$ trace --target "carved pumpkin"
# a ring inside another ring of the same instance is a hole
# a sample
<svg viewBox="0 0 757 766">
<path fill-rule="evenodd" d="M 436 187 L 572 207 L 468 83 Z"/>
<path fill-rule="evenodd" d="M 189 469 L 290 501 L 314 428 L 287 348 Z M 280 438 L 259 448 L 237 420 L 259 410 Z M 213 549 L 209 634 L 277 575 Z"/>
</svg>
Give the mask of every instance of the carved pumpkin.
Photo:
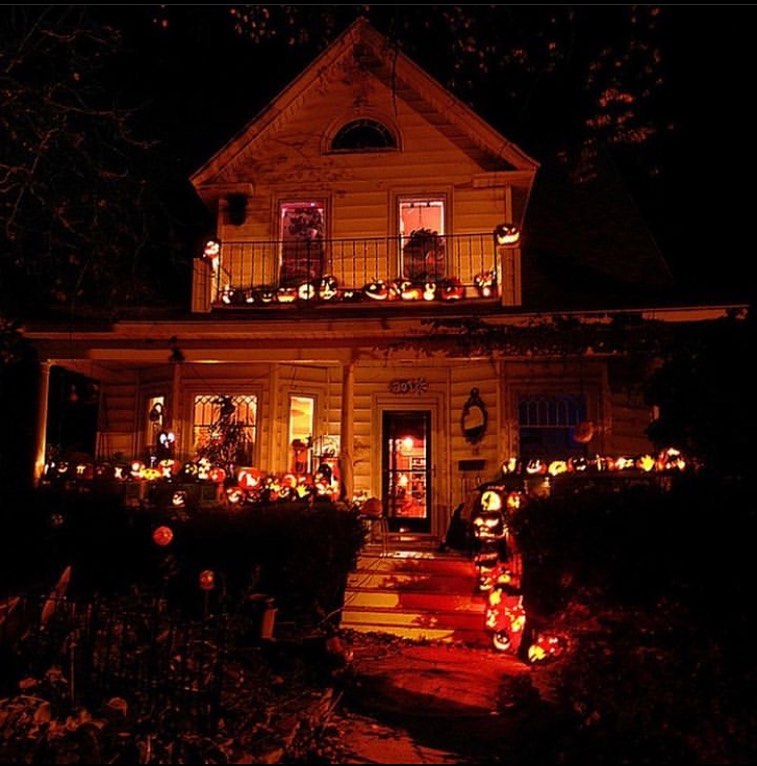
<svg viewBox="0 0 757 766">
<path fill-rule="evenodd" d="M 422 293 L 422 297 L 424 301 L 431 301 L 435 300 L 436 296 L 437 285 L 433 282 L 426 281 L 424 285 Z"/>
<path fill-rule="evenodd" d="M 173 493 L 171 499 L 171 503 L 172 507 L 177 508 L 185 508 L 187 501 L 187 492 L 184 490 L 178 490 Z"/>
<path fill-rule="evenodd" d="M 297 296 L 300 300 L 307 301 L 314 299 L 317 294 L 316 286 L 311 282 L 306 282 L 299 285 L 297 289 Z"/>
<path fill-rule="evenodd" d="M 210 239 L 205 242 L 203 250 L 203 257 L 211 261 L 215 259 L 219 258 L 221 245 L 220 241 L 214 239 Z"/>
<path fill-rule="evenodd" d="M 537 458 L 533 458 L 529 460 L 526 466 L 526 472 L 531 475 L 544 474 L 546 473 L 548 467 L 546 463 Z"/>
<path fill-rule="evenodd" d="M 567 642 L 565 638 L 556 635 L 545 633 L 539 633 L 531 645 L 528 650 L 528 658 L 531 663 L 544 662 L 558 658 L 564 653 L 567 647 Z"/>
<path fill-rule="evenodd" d="M 385 282 L 379 279 L 380 280 L 375 280 L 365 285 L 363 289 L 365 296 L 377 301 L 385 301 L 389 296 L 389 289 Z"/>
<path fill-rule="evenodd" d="M 641 470 L 645 472 L 650 472 L 654 469 L 655 465 L 655 460 L 650 454 L 646 454 L 637 459 L 637 467 Z"/>
<path fill-rule="evenodd" d="M 342 300 L 346 302 L 357 302 L 362 301 L 365 296 L 364 292 L 360 290 L 350 290 L 352 289 L 343 291 L 342 296 Z"/>
<path fill-rule="evenodd" d="M 114 478 L 115 473 L 114 468 L 111 464 L 107 463 L 101 463 L 96 465 L 95 470 L 95 478 L 104 480 Z"/>
<path fill-rule="evenodd" d="M 438 292 L 442 301 L 455 301 L 464 298 L 465 294 L 465 288 L 458 278 L 452 278 L 441 282 L 438 286 Z"/>
<path fill-rule="evenodd" d="M 518 226 L 512 223 L 501 223 L 495 228 L 494 233 L 495 241 L 498 246 L 514 247 L 519 243 L 521 236 Z"/>
<path fill-rule="evenodd" d="M 573 435 L 573 440 L 581 444 L 585 444 L 590 442 L 594 435 L 594 427 L 592 421 L 581 421 L 576 424 Z"/>
<path fill-rule="evenodd" d="M 276 300 L 278 303 L 285 304 L 293 303 L 297 297 L 297 289 L 292 287 L 288 287 L 280 287 L 276 293 Z"/>
<path fill-rule="evenodd" d="M 199 467 L 197 463 L 193 462 L 187 462 L 182 466 L 181 470 L 181 474 L 182 478 L 190 480 L 194 480 L 198 477 Z"/>
<path fill-rule="evenodd" d="M 319 299 L 326 301 L 330 301 L 336 297 L 338 293 L 338 283 L 335 277 L 330 275 L 328 275 L 323 277 L 318 281 L 317 292 Z"/>
<path fill-rule="evenodd" d="M 199 586 L 203 591 L 208 591 L 212 590 L 215 586 L 215 574 L 213 570 L 207 569 L 200 572 L 199 577 Z"/>
<path fill-rule="evenodd" d="M 87 480 L 94 478 L 94 465 L 89 463 L 80 463 L 76 465 L 75 472 L 77 478 Z"/>
<path fill-rule="evenodd" d="M 568 471 L 568 465 L 566 461 L 562 460 L 557 460 L 551 462 L 548 467 L 548 473 L 552 476 L 556 476 L 560 474 Z"/>
<path fill-rule="evenodd" d="M 180 463 L 172 459 L 164 459 L 159 462 L 159 466 L 161 473 L 161 478 L 170 479 L 173 477 L 174 473 L 180 470 Z"/>
<path fill-rule="evenodd" d="M 156 467 L 145 467 L 142 471 L 141 478 L 147 481 L 154 481 L 161 478 L 162 474 L 160 469 Z"/>
<path fill-rule="evenodd" d="M 240 504 L 244 500 L 245 494 L 244 490 L 238 486 L 227 488 L 226 493 L 228 503 L 232 505 L 236 505 Z"/>
<path fill-rule="evenodd" d="M 496 277 L 493 271 L 478 272 L 474 277 L 474 284 L 478 291 L 480 296 L 486 298 L 490 297 L 494 294 L 494 290 L 496 283 Z"/>
<path fill-rule="evenodd" d="M 174 534 L 170 527 L 166 526 L 159 526 L 153 531 L 152 538 L 157 545 L 163 547 L 167 546 L 174 540 Z"/>
<path fill-rule="evenodd" d="M 222 483 L 226 477 L 226 471 L 220 467 L 215 466 L 210 468 L 208 472 L 208 479 L 212 482 L 218 484 Z"/>
<path fill-rule="evenodd" d="M 237 479 L 240 486 L 245 489 L 253 489 L 259 486 L 262 474 L 258 469 L 245 467 L 238 470 Z"/>
<path fill-rule="evenodd" d="M 133 461 L 130 466 L 130 474 L 132 478 L 136 479 L 141 478 L 142 472 L 145 467 L 144 463 L 140 461 Z"/>
</svg>

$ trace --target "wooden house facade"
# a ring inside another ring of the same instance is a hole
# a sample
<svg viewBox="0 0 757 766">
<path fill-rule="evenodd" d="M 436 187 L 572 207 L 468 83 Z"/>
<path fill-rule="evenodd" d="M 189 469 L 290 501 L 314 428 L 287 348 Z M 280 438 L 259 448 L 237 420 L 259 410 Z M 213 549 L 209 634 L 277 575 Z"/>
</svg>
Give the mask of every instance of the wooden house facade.
<svg viewBox="0 0 757 766">
<path fill-rule="evenodd" d="M 217 213 L 217 228 L 195 260 L 190 310 L 181 316 L 122 321 L 102 327 L 29 329 L 42 361 L 35 475 L 41 479 L 59 435 L 50 432 L 50 380 L 62 375 L 79 398 L 87 386 L 97 402 L 96 442 L 81 449 L 97 461 L 138 460 L 160 464 L 161 456 L 188 462 L 212 441 L 225 412 L 241 431 L 225 470 L 251 469 L 264 474 L 329 474 L 344 499 L 378 497 L 393 527 L 442 536 L 453 510 L 473 484 L 494 476 L 509 456 L 548 460 L 604 454 L 642 454 L 651 448 L 643 433 L 652 416 L 616 349 L 594 348 L 575 353 L 474 343 L 482 322 L 491 328 L 529 328 L 557 311 L 582 326 L 604 323 L 615 308 L 610 294 L 605 305 L 566 309 L 528 303 L 528 265 L 529 207 L 540 165 L 481 119 L 363 21 L 357 21 L 191 179 L 199 197 Z M 638 305 L 630 313 L 675 321 L 720 316 L 722 308 L 692 310 Z"/>
</svg>

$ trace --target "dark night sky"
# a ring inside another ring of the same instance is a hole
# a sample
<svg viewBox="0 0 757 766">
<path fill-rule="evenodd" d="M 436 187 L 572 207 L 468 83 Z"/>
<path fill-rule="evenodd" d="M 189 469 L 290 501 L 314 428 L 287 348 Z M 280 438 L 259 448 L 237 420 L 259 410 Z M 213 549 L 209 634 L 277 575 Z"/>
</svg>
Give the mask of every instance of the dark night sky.
<svg viewBox="0 0 757 766">
<path fill-rule="evenodd" d="M 751 102 L 754 72 L 751 25 L 752 10 L 747 6 L 683 6 L 663 6 L 662 67 L 665 82 L 660 103 L 660 121 L 672 121 L 676 127 L 660 147 L 661 174 L 652 182 L 635 173 L 632 163 L 625 168 L 626 182 L 679 282 L 697 292 L 707 288 L 715 298 L 746 297 L 749 286 L 741 271 L 753 248 L 751 241 L 752 199 L 749 176 L 753 168 Z M 313 59 L 313 47 L 288 48 L 269 43 L 255 45 L 232 32 L 222 9 L 205 6 L 167 6 L 168 28 L 149 22 L 156 6 L 144 6 L 138 13 L 122 8 L 115 10 L 129 17 L 127 44 L 131 49 L 130 71 L 122 83 L 130 100 L 146 104 L 142 129 L 165 143 L 165 150 L 177 179 L 184 179 L 228 140 Z M 513 134 L 484 108 L 480 111 L 498 129 L 540 160 L 539 147 L 530 145 L 528 138 Z M 191 194 L 186 194 L 187 210 L 197 211 Z M 602 8 L 583 8 L 600 18 Z"/>
</svg>

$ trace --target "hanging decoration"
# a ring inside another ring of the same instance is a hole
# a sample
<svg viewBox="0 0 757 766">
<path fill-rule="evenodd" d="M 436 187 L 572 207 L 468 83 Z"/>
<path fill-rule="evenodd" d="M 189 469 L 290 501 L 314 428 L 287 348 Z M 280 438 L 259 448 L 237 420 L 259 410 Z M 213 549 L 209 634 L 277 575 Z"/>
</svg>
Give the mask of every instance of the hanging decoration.
<svg viewBox="0 0 757 766">
<path fill-rule="evenodd" d="M 466 441 L 472 444 L 475 444 L 481 441 L 486 431 L 488 420 L 488 414 L 485 406 L 480 397 L 478 388 L 471 388 L 468 400 L 464 404 L 461 416 L 461 429 Z"/>
</svg>

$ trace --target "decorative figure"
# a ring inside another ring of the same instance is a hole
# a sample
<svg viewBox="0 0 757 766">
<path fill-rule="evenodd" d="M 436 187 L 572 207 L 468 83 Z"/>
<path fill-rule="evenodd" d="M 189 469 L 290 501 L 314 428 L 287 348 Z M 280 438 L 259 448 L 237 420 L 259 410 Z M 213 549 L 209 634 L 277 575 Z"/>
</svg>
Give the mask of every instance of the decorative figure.
<svg viewBox="0 0 757 766">
<path fill-rule="evenodd" d="M 461 426 L 464 437 L 469 443 L 474 444 L 480 442 L 486 431 L 488 416 L 486 408 L 483 402 L 480 398 L 478 388 L 472 388 L 468 399 L 463 408 L 461 419 Z"/>
</svg>

